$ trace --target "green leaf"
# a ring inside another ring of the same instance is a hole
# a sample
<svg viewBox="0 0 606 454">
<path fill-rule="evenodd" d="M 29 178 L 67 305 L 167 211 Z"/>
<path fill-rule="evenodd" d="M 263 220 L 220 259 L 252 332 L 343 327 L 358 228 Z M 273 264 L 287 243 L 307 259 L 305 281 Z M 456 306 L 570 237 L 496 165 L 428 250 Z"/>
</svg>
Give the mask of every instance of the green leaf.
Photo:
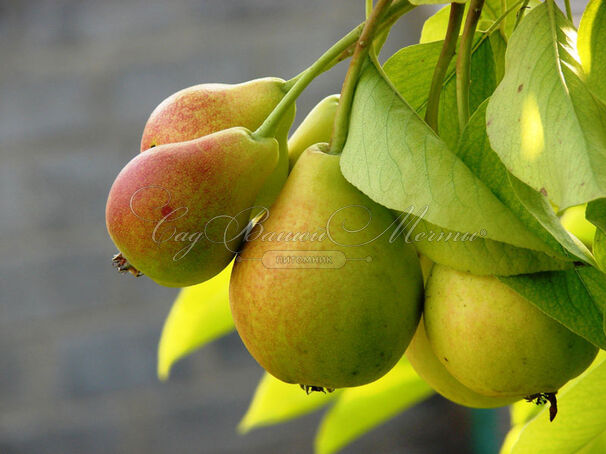
<svg viewBox="0 0 606 454">
<path fill-rule="evenodd" d="M 210 280 L 194 286 L 183 288 L 174 303 L 164 325 L 158 349 L 158 377 L 163 380 L 169 377 L 171 367 L 178 360 L 211 341 L 232 331 L 234 327 L 229 306 L 229 281 L 232 265 L 229 266 Z"/>
<path fill-rule="evenodd" d="M 606 274 L 603 273 L 596 268 L 581 268 L 578 272 L 580 278 L 587 292 L 591 297 L 596 307 L 600 309 L 604 315 L 606 312 Z M 606 332 L 606 316 L 603 316 L 603 331 Z"/>
<path fill-rule="evenodd" d="M 421 207 L 430 207 L 423 219 L 441 227 L 460 232 L 478 232 L 484 229 L 488 233 L 485 237 L 517 246 L 538 250 L 546 249 L 544 243 L 526 229 L 513 213 L 451 152 L 445 144 L 398 94 L 372 62 L 366 66 L 357 85 L 351 113 L 349 133 L 341 159 L 341 168 L 345 177 L 360 190 L 379 203 L 397 211 L 410 212 Z"/>
<path fill-rule="evenodd" d="M 606 358 L 601 354 L 594 364 L 583 374 L 563 387 L 558 394 L 558 414 L 553 422 L 549 421 L 547 405 L 543 408 L 539 414 L 521 429 L 518 437 L 511 450 L 511 454 L 534 454 L 538 453 L 561 454 L 573 454 L 593 443 L 596 438 L 603 436 L 606 426 L 606 394 L 604 390 L 606 386 Z"/>
<path fill-rule="evenodd" d="M 602 231 L 606 233 L 606 199 L 600 199 L 592 202 L 587 205 L 586 213 L 585 214 L 588 221 L 589 221 Z"/>
<path fill-rule="evenodd" d="M 499 277 L 502 281 L 535 305 L 542 311 L 562 324 L 575 333 L 601 348 L 606 348 L 606 335 L 603 328 L 604 313 L 604 302 L 606 302 L 606 275 L 594 268 L 585 266 L 566 271 L 557 271 L 507 277 Z"/>
<path fill-rule="evenodd" d="M 507 45 L 507 43 L 500 33 L 491 33 L 489 37 L 491 46 L 492 53 L 494 58 L 495 76 L 497 83 L 500 83 L 504 76 L 505 66 L 505 56 Z"/>
<path fill-rule="evenodd" d="M 597 230 L 594 237 L 593 244 L 593 252 L 597 263 L 600 269 L 604 272 L 606 272 L 606 233 L 604 233 L 600 230 Z"/>
<path fill-rule="evenodd" d="M 433 393 L 432 389 L 416 374 L 408 361 L 403 357 L 390 372 L 377 381 L 367 385 L 343 390 L 336 403 L 326 414 L 321 423 L 315 441 L 315 454 L 330 454 L 337 451 L 365 433 L 427 397 Z"/>
<path fill-rule="evenodd" d="M 597 227 L 593 240 L 593 252 L 598 266 L 602 271 L 606 272 L 606 199 L 601 199 L 588 203 L 585 215 L 587 220 Z"/>
<path fill-rule="evenodd" d="M 542 407 L 534 403 L 528 402 L 525 400 L 521 400 L 516 402 L 510 406 L 511 424 L 513 426 L 527 423 L 529 421 L 535 417 L 540 411 Z"/>
<path fill-rule="evenodd" d="M 575 453 L 577 454 L 604 454 L 606 451 L 606 432 L 604 432 L 594 440 L 588 444 L 580 450 Z"/>
<path fill-rule="evenodd" d="M 487 124 L 490 143 L 510 172 L 522 181 L 546 196 L 562 209 L 606 196 L 606 106 L 591 94 L 584 81 L 585 75 L 576 55 L 576 33 L 573 26 L 550 0 L 535 8 L 526 15 L 512 35 L 507 49 L 505 77 L 492 96 L 487 111 Z"/>
<path fill-rule="evenodd" d="M 468 123 L 459 142 L 456 152 L 457 156 L 465 163 L 516 216 L 525 226 L 546 244 L 549 249 L 544 250 L 549 254 L 570 260 L 575 257 L 590 264 L 594 263 L 591 254 L 587 249 L 573 240 L 563 226 L 546 198 L 523 183 L 511 176 L 496 154 L 491 148 L 486 131 L 486 123 L 485 118 L 488 101 L 485 101 L 477 110 Z M 537 255 L 537 268 L 525 272 L 532 272 L 547 270 L 564 269 L 564 266 L 555 266 L 549 267 L 546 257 L 541 257 Z M 528 252 L 513 250 L 505 255 L 514 260 L 518 257 L 522 261 L 517 265 L 524 266 L 524 258 L 532 259 Z M 496 272 L 491 274 L 522 274 L 524 270 L 519 273 L 510 273 Z M 512 271 L 516 270 L 512 262 Z M 495 249 L 491 247 L 493 254 Z"/>
<path fill-rule="evenodd" d="M 559 261 L 543 253 L 509 245 L 505 243 L 477 237 L 472 240 L 461 240 L 461 233 L 449 231 L 416 218 L 405 226 L 408 236 L 418 251 L 433 261 L 456 269 L 478 275 L 496 275 L 507 276 L 551 270 L 562 270 L 572 268 L 572 262 Z M 438 240 L 442 233 L 444 240 Z"/>
<path fill-rule="evenodd" d="M 266 372 L 258 385 L 251 403 L 238 428 L 241 433 L 245 433 L 253 429 L 287 421 L 311 412 L 326 405 L 337 397 L 341 391 L 337 390 L 332 393 L 325 394 L 318 392 L 313 392 L 308 395 L 297 385 L 284 383 Z"/>
<path fill-rule="evenodd" d="M 545 405 L 540 406 L 523 401 L 519 401 L 511 405 L 511 424 L 512 426 L 501 447 L 500 454 L 511 454 L 513 447 L 517 442 L 526 424 L 537 417 L 545 407 Z M 583 379 L 590 371 L 601 364 L 606 354 L 604 351 L 600 351 L 594 361 L 586 371 L 578 377 L 574 379 L 562 388 L 561 392 L 575 385 L 578 381 Z M 593 451 L 592 448 L 601 446 L 598 437 L 598 441 L 590 443 L 587 447 L 580 451 L 578 451 L 574 454 L 603 454 L 603 451 Z M 544 414 L 540 417 L 547 417 Z"/>
<path fill-rule="evenodd" d="M 582 65 L 586 75 L 586 83 L 593 92 L 606 103 L 606 78 L 604 73 L 606 66 L 606 2 L 603 0 L 591 0 L 587 6 L 581 20 L 578 35 L 578 50 Z"/>
<path fill-rule="evenodd" d="M 419 43 L 424 43 L 444 40 L 447 27 L 449 20 L 450 6 L 448 5 L 440 9 L 426 20 L 423 26 Z M 501 15 L 501 0 L 487 0 L 484 5 L 479 23 L 477 29 L 479 31 L 487 31 Z M 507 37 L 512 33 L 517 10 L 514 9 L 503 19 L 505 34 Z M 505 2 L 506 10 L 514 5 L 515 1 L 509 0 Z M 465 21 L 469 7 L 469 3 L 466 3 L 464 17 L 461 26 L 462 27 Z M 529 7 L 533 7 L 540 2 L 534 0 L 529 3 Z"/>
<path fill-rule="evenodd" d="M 421 36 L 419 42 L 420 44 L 438 41 L 443 41 L 445 38 L 447 26 L 449 21 L 450 11 L 450 5 L 446 5 L 440 9 L 425 21 L 421 32 Z M 466 3 L 465 8 L 465 16 L 467 13 L 469 3 Z M 464 23 L 464 18 L 461 25 Z"/>
<path fill-rule="evenodd" d="M 509 173 L 509 181 L 519 201 L 554 238 L 569 252 L 581 260 L 590 265 L 595 265 L 595 260 L 587 248 L 583 243 L 570 236 L 561 222 L 555 215 L 552 207 L 548 199 Z M 542 239 L 544 236 L 539 235 Z"/>
<path fill-rule="evenodd" d="M 401 50 L 388 59 L 384 66 L 384 70 L 393 85 L 410 106 L 422 117 L 425 112 L 432 76 L 442 48 L 442 42 L 434 42 L 407 47 Z M 479 105 L 492 94 L 497 85 L 495 62 L 495 58 L 492 52 L 492 47 L 487 35 L 477 34 L 472 51 L 470 97 L 470 111 L 474 112 Z M 454 151 L 460 132 L 457 116 L 452 114 L 457 110 L 456 100 L 455 59 L 452 60 L 446 74 L 440 98 L 438 125 L 441 139 Z"/>
<path fill-rule="evenodd" d="M 410 3 L 414 5 L 436 4 L 440 4 L 449 3 L 451 2 L 448 0 L 410 0 Z M 454 2 L 459 3 L 464 3 L 468 0 L 457 0 Z"/>
</svg>

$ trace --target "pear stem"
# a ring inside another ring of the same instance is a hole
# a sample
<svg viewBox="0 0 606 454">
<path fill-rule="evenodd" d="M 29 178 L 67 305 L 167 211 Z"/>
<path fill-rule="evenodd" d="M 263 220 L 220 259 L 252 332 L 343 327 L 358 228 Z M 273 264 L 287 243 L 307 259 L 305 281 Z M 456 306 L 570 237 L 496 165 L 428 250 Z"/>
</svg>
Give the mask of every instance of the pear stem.
<svg viewBox="0 0 606 454">
<path fill-rule="evenodd" d="M 280 121 L 289 108 L 303 91 L 316 77 L 350 56 L 354 53 L 353 49 L 362 33 L 366 22 L 362 22 L 348 33 L 323 54 L 318 60 L 305 70 L 284 84 L 284 89 L 287 93 L 260 127 L 253 133 L 253 137 L 273 137 Z M 406 0 L 395 0 L 392 7 L 388 9 L 378 30 L 383 31 L 392 26 L 401 16 L 415 7 Z"/>
<path fill-rule="evenodd" d="M 379 21 L 393 0 L 379 0 L 366 21 L 362 32 L 358 40 L 343 84 L 339 102 L 335 116 L 333 132 L 330 145 L 329 154 L 337 154 L 341 152 L 346 140 L 349 127 L 349 120 L 355 89 L 364 63 L 371 47 Z"/>
<path fill-rule="evenodd" d="M 465 5 L 460 3 L 451 3 L 450 10 L 450 15 L 444 42 L 439 58 L 434 71 L 429 94 L 425 118 L 428 125 L 438 134 L 438 119 L 440 96 L 443 85 L 443 81 L 449 65 L 455 53 L 459 32 L 465 9 Z"/>
<path fill-rule="evenodd" d="M 566 12 L 566 15 L 570 22 L 573 22 L 573 14 L 572 12 L 570 0 L 564 0 Z"/>
<path fill-rule="evenodd" d="M 456 92 L 458 116 L 460 130 L 462 131 L 466 124 L 470 116 L 469 96 L 470 86 L 471 58 L 472 44 L 477 26 L 482 10 L 484 4 L 484 0 L 471 0 L 467 17 L 465 23 L 464 29 L 459 48 L 456 67 Z"/>
<path fill-rule="evenodd" d="M 347 34 L 328 50 L 313 64 L 296 78 L 287 93 L 282 99 L 260 127 L 252 135 L 256 137 L 273 137 L 279 123 L 286 112 L 296 100 L 302 92 L 316 76 L 323 72 L 325 67 L 327 66 L 350 46 L 356 40 L 359 35 L 358 27 Z"/>
</svg>

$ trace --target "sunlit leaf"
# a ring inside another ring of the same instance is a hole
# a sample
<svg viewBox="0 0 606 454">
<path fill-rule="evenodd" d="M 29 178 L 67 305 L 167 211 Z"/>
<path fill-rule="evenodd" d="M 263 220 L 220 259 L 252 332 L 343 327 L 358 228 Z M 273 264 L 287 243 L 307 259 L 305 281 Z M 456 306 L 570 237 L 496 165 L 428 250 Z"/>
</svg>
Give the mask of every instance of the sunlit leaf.
<svg viewBox="0 0 606 454">
<path fill-rule="evenodd" d="M 175 302 L 165 322 L 158 348 L 158 376 L 163 380 L 168 378 L 172 366 L 176 361 L 209 342 L 232 331 L 234 326 L 230 311 L 228 295 L 229 291 L 229 281 L 232 265 L 229 265 L 226 269 L 213 278 L 203 283 L 182 289 Z"/>
<path fill-rule="evenodd" d="M 602 354 L 593 366 L 578 378 L 570 382 L 562 388 L 558 394 L 558 414 L 553 422 L 549 422 L 548 409 L 546 405 L 539 414 L 522 428 L 517 439 L 511 450 L 511 454 L 534 454 L 538 453 L 561 454 L 575 454 L 580 450 L 589 446 L 606 431 L 606 394 L 604 390 L 606 386 L 606 358 Z"/>
<path fill-rule="evenodd" d="M 266 372 L 258 385 L 251 403 L 238 428 L 240 432 L 245 433 L 255 428 L 281 423 L 311 412 L 326 405 L 338 396 L 341 391 L 337 390 L 332 393 L 313 392 L 308 395 L 299 386 L 282 382 Z"/>
<path fill-rule="evenodd" d="M 528 402 L 525 400 L 521 400 L 516 402 L 510 406 L 511 422 L 512 426 L 524 424 L 532 419 L 541 411 L 542 407 L 534 403 Z"/>
<path fill-rule="evenodd" d="M 585 76 L 576 52 L 576 30 L 551 1 L 547 1 L 526 14 L 512 35 L 507 49 L 505 77 L 491 98 L 487 111 L 487 128 L 491 145 L 512 174 L 547 197 L 562 209 L 606 196 L 606 106 L 591 93 L 584 81 Z"/>
<path fill-rule="evenodd" d="M 523 224 L 549 247 L 552 254 L 562 257 L 572 256 L 589 263 L 594 262 L 587 249 L 577 244 L 570 236 L 563 226 L 546 198 L 509 174 L 507 170 L 491 147 L 487 136 L 485 116 L 488 101 L 485 101 L 477 110 L 469 121 L 458 144 L 456 151 L 457 156 L 464 162 L 517 217 Z M 493 273 L 502 275 L 504 273 Z"/>
<path fill-rule="evenodd" d="M 604 432 L 594 440 L 588 444 L 583 448 L 574 454 L 604 454 L 606 451 L 606 432 Z"/>
<path fill-rule="evenodd" d="M 408 212 L 427 206 L 428 210 L 424 217 L 427 221 L 448 229 L 460 232 L 478 232 L 485 229 L 487 238 L 530 249 L 543 250 L 547 247 L 522 224 L 519 220 L 465 165 L 427 125 L 399 95 L 373 64 L 368 64 L 362 74 L 357 86 L 351 114 L 349 133 L 341 159 L 341 169 L 348 180 L 375 201 L 391 209 Z"/>
<path fill-rule="evenodd" d="M 519 401 L 511 405 L 511 428 L 504 441 L 500 450 L 500 454 L 511 454 L 513 447 L 517 442 L 526 424 L 538 416 L 544 408 L 544 406 L 540 406 L 523 401 Z M 575 454 L 603 454 L 605 451 L 598 450 L 606 440 L 604 434 L 579 451 L 575 451 Z M 600 351 L 598 355 L 590 367 L 580 376 L 568 383 L 562 390 L 562 392 L 573 386 L 593 369 L 601 364 L 606 354 L 604 351 Z M 541 417 L 547 417 L 544 413 Z"/>
<path fill-rule="evenodd" d="M 606 103 L 606 79 L 605 75 L 606 67 L 606 2 L 603 0 L 591 0 L 587 6 L 581 20 L 578 35 L 578 50 L 583 68 L 587 76 L 586 82 L 591 90 Z"/>
<path fill-rule="evenodd" d="M 448 5 L 440 9 L 426 20 L 423 26 L 419 43 L 424 43 L 444 40 L 449 19 L 450 11 L 450 6 Z M 484 4 L 480 20 L 477 27 L 477 31 L 487 31 L 501 15 L 502 0 L 487 0 Z M 507 37 L 511 34 L 515 20 L 517 9 L 513 9 L 503 20 L 500 26 L 504 31 Z M 506 0 L 505 5 L 506 11 L 512 7 L 517 2 L 510 0 Z M 529 1 L 528 7 L 531 8 L 535 6 L 539 3 L 537 0 Z M 465 18 L 470 4 L 466 2 L 464 17 Z M 464 18 L 461 27 L 465 21 Z"/>
<path fill-rule="evenodd" d="M 393 85 L 408 104 L 422 117 L 425 112 L 433 73 L 442 48 L 442 42 L 433 42 L 403 48 L 387 60 L 384 66 L 384 70 Z M 479 105 L 492 94 L 497 85 L 496 62 L 488 35 L 476 34 L 472 52 L 470 94 L 470 111 L 474 112 Z M 453 59 L 446 73 L 440 98 L 438 121 L 439 133 L 440 137 L 448 146 L 451 150 L 455 149 L 460 133 L 460 128 L 456 113 L 457 109 L 455 73 L 455 60 Z"/>
<path fill-rule="evenodd" d="M 449 3 L 451 2 L 447 0 L 410 0 L 410 3 L 414 5 L 436 4 L 440 4 Z M 456 3 L 463 3 L 467 1 L 468 0 L 456 0 Z"/>
<path fill-rule="evenodd" d="M 433 393 L 432 389 L 416 374 L 408 361 L 404 357 L 389 373 L 377 381 L 365 386 L 344 389 L 335 404 L 326 414 L 321 423 L 315 442 L 315 454 L 332 454 L 362 435 L 409 407 L 424 399 Z"/>
</svg>

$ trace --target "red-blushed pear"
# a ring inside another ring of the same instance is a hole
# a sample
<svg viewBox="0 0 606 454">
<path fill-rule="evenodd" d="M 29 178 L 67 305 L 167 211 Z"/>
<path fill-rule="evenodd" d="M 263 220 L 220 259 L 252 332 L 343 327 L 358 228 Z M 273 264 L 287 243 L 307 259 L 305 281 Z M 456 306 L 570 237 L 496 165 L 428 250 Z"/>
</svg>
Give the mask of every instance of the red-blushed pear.
<svg viewBox="0 0 606 454">
<path fill-rule="evenodd" d="M 455 379 L 442 364 L 435 355 L 428 340 L 425 329 L 423 319 L 421 319 L 416 332 L 406 351 L 406 356 L 419 376 L 425 380 L 435 391 L 447 399 L 460 405 L 475 408 L 491 408 L 509 405 L 519 399 L 518 397 L 493 397 L 480 394 L 468 388 Z"/>
<path fill-rule="evenodd" d="M 414 333 L 420 317 L 423 293 L 421 270 L 415 250 L 399 235 L 393 235 L 394 218 L 390 211 L 374 202 L 345 180 L 340 171 L 339 156 L 326 154 L 317 147 L 311 147 L 301 155 L 267 218 L 253 229 L 234 266 L 230 283 L 230 303 L 236 327 L 249 352 L 267 371 L 282 381 L 301 384 L 309 389 L 330 389 L 362 385 L 374 381 L 387 373 L 402 356 Z"/>
<path fill-rule="evenodd" d="M 340 97 L 337 93 L 324 98 L 311 110 L 288 140 L 289 167 L 292 169 L 300 156 L 307 148 L 315 144 L 326 142 L 330 141 L 334 123 L 334 120 Z"/>
<path fill-rule="evenodd" d="M 286 82 L 278 78 L 268 77 L 237 84 L 228 84 L 210 83 L 197 85 L 180 90 L 167 98 L 154 109 L 145 126 L 141 142 L 141 152 L 163 144 L 188 141 L 228 128 L 239 126 L 255 131 L 264 121 L 286 94 Z M 279 144 L 280 158 L 271 175 L 258 195 L 257 205 L 269 207 L 285 182 L 288 172 L 287 135 L 295 116 L 294 104 L 283 117 L 276 130 L 275 137 Z"/>
<path fill-rule="evenodd" d="M 457 271 L 446 266 L 435 264 L 427 283 L 424 316 L 426 332 L 435 356 L 455 379 L 473 391 L 488 396 L 521 398 L 534 395 L 554 393 L 568 381 L 581 373 L 590 365 L 598 350 L 595 346 L 546 315 L 519 294 L 493 276 L 479 276 Z"/>
<path fill-rule="evenodd" d="M 219 273 L 232 259 L 242 240 L 242 235 L 238 235 L 246 226 L 257 194 L 274 168 L 278 159 L 278 145 L 275 139 L 256 138 L 245 128 L 237 127 L 224 130 L 189 141 L 162 145 L 140 154 L 130 161 L 119 174 L 111 187 L 106 208 L 106 221 L 109 234 L 124 258 L 130 265 L 160 284 L 172 287 L 181 287 L 200 283 Z"/>
</svg>

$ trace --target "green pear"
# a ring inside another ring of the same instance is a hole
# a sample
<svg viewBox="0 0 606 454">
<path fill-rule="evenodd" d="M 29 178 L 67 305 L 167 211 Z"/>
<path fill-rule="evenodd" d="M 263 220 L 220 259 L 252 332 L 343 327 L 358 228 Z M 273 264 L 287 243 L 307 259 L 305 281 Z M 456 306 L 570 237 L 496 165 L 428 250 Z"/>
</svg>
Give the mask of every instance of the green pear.
<svg viewBox="0 0 606 454">
<path fill-rule="evenodd" d="M 428 340 L 422 316 L 414 336 L 409 345 L 405 354 L 411 364 L 420 377 L 424 379 L 435 391 L 451 401 L 464 406 L 475 408 L 491 408 L 508 405 L 518 399 L 509 397 L 491 397 L 482 395 L 471 390 L 463 385 L 454 378 L 440 362 L 435 355 Z M 435 263 L 423 255 L 419 255 L 424 283 L 427 282 Z"/>
<path fill-rule="evenodd" d="M 331 138 L 335 116 L 339 100 L 339 95 L 335 94 L 326 97 L 322 100 L 311 110 L 288 140 L 289 160 L 290 169 L 292 169 L 300 156 L 306 149 L 313 145 L 318 143 L 329 142 Z"/>
<path fill-rule="evenodd" d="M 474 408 L 491 408 L 509 405 L 520 398 L 516 397 L 491 397 L 480 394 L 468 388 L 455 379 L 442 364 L 435 355 L 432 349 L 426 334 L 424 323 L 422 318 L 419 324 L 416 332 L 406 351 L 406 356 L 419 376 L 425 380 L 433 389 L 444 397 L 457 404 Z"/>
<path fill-rule="evenodd" d="M 239 234 L 246 227 L 255 198 L 278 161 L 278 144 L 274 138 L 262 139 L 253 137 L 248 129 L 237 127 L 224 130 L 189 141 L 162 145 L 140 154 L 130 161 L 118 175 L 110 190 L 106 208 L 106 223 L 111 238 L 129 264 L 158 283 L 169 287 L 181 287 L 196 284 L 211 278 L 229 264 L 243 239 Z"/>
<path fill-rule="evenodd" d="M 583 244 L 589 248 L 591 248 L 596 230 L 595 226 L 585 218 L 586 204 L 567 208 L 560 219 L 564 228 L 580 240 L 581 240 Z"/>
<path fill-rule="evenodd" d="M 141 142 L 141 152 L 159 145 L 187 141 L 232 127 L 241 126 L 253 131 L 259 127 L 286 94 L 285 81 L 281 79 L 268 77 L 254 80 L 239 84 L 223 84 L 213 83 L 196 85 L 179 91 L 170 96 L 157 106 L 150 116 L 145 126 Z M 269 207 L 279 192 L 285 181 L 288 173 L 288 160 L 287 135 L 295 116 L 294 104 L 281 121 L 275 135 L 279 143 L 280 155 L 278 163 L 259 194 L 255 205 Z"/>
<path fill-rule="evenodd" d="M 379 378 L 391 369 L 402 356 L 414 333 L 420 317 L 423 292 L 421 271 L 416 252 L 400 235 L 391 235 L 394 219 L 390 211 L 374 202 L 345 180 L 340 171 L 339 156 L 326 154 L 317 147 L 311 147 L 302 154 L 268 215 L 251 232 L 234 266 L 230 283 L 230 304 L 236 328 L 252 356 L 271 374 L 282 381 L 318 388 L 337 388 L 363 385 Z"/>
<path fill-rule="evenodd" d="M 577 376 L 587 368 L 597 353 L 597 348 L 542 312 L 520 295 L 495 277 L 474 275 L 458 271 L 436 263 L 427 282 L 424 317 L 427 336 L 435 355 L 453 377 L 465 386 L 476 392 L 487 396 L 508 397 L 523 397 L 541 393 L 554 393 L 569 380 Z"/>
</svg>

